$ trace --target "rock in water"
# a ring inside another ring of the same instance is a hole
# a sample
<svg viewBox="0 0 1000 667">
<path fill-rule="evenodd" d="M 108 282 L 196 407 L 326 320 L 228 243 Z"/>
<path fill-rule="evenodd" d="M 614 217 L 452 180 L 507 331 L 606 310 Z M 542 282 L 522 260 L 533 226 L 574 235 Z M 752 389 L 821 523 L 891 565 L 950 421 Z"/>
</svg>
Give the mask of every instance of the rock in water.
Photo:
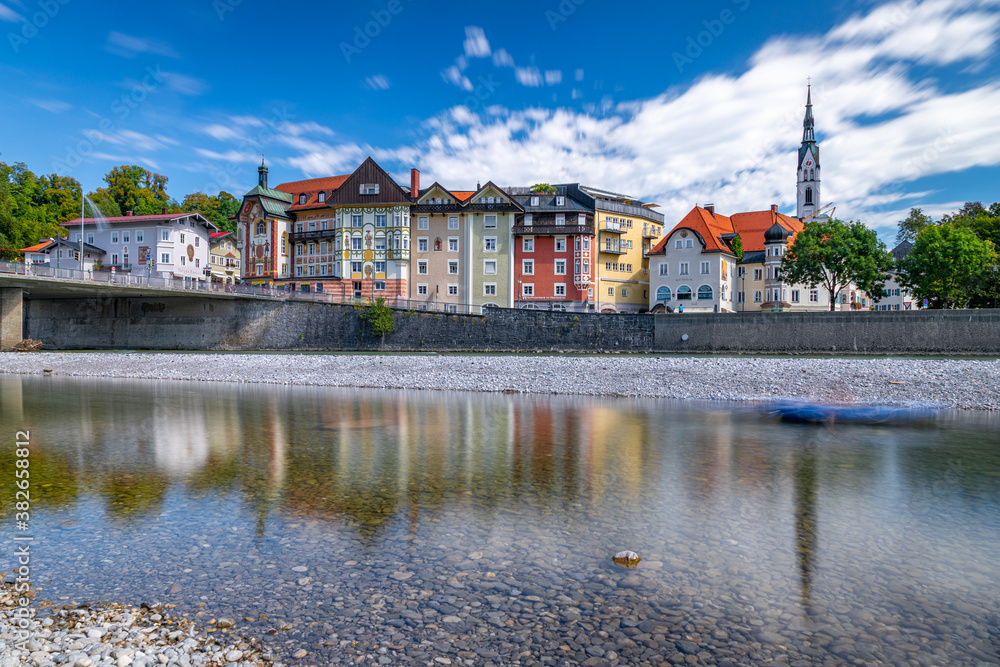
<svg viewBox="0 0 1000 667">
<path fill-rule="evenodd" d="M 641 559 L 637 553 L 633 551 L 620 551 L 614 555 L 613 560 L 615 564 L 631 569 L 637 567 Z"/>
</svg>

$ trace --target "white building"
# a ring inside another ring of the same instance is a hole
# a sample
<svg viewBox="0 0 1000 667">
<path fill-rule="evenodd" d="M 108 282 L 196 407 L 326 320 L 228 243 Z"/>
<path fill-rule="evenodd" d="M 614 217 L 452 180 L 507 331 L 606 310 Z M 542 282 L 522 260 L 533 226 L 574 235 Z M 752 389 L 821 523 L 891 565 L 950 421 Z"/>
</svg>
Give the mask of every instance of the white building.
<svg viewBox="0 0 1000 667">
<path fill-rule="evenodd" d="M 114 268 L 118 274 L 128 274 L 141 277 L 151 276 L 161 278 L 189 281 L 207 281 L 210 268 L 210 233 L 218 230 L 215 225 L 198 213 L 164 213 L 140 216 L 130 215 L 102 219 L 84 218 L 82 226 L 79 218 L 63 223 L 72 242 L 79 242 L 83 235 L 86 244 L 103 250 L 105 254 L 101 261 L 101 268 L 107 269 Z"/>
</svg>

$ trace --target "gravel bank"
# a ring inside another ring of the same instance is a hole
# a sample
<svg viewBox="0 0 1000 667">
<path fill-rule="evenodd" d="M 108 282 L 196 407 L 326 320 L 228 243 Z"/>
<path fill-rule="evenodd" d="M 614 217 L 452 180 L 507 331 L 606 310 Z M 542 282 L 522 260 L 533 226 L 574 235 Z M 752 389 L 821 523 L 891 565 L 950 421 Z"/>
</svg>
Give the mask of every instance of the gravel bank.
<svg viewBox="0 0 1000 667">
<path fill-rule="evenodd" d="M 383 355 L 36 353 L 0 353 L 0 372 L 88 377 L 217 381 L 346 387 L 656 397 L 676 399 L 751 401 L 790 398 L 849 402 L 932 403 L 943 408 L 1000 410 L 1000 360 L 718 357 L 702 358 L 641 356 Z"/>
</svg>

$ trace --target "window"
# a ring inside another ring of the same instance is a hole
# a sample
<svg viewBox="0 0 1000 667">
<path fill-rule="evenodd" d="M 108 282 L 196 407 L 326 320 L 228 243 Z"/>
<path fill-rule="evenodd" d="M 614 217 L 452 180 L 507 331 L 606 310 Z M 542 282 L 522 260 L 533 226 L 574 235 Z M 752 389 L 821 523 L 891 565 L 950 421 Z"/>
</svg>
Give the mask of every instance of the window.
<svg viewBox="0 0 1000 667">
<path fill-rule="evenodd" d="M 448 237 L 448 252 L 459 252 L 459 241 L 458 237 Z"/>
<path fill-rule="evenodd" d="M 386 251 L 386 241 L 385 237 L 376 237 L 375 242 L 375 251 Z"/>
<path fill-rule="evenodd" d="M 681 262 L 679 265 L 679 275 L 689 275 L 689 262 Z"/>
<path fill-rule="evenodd" d="M 112 232 L 111 237 L 111 243 L 115 244 L 119 243 L 119 233 L 117 232 Z M 183 234 L 181 240 L 183 243 Z"/>
<path fill-rule="evenodd" d="M 281 239 L 281 254 L 286 256 L 287 252 L 287 246 L 288 238 L 287 233 L 283 233 Z"/>
<path fill-rule="evenodd" d="M 745 277 L 746 272 L 745 267 L 738 267 L 737 270 L 737 277 L 741 277 L 739 278 Z"/>
<path fill-rule="evenodd" d="M 534 296 L 533 284 L 528 283 L 522 285 L 522 296 Z"/>
<path fill-rule="evenodd" d="M 659 276 L 668 276 L 668 262 L 660 262 L 659 265 Z"/>
<path fill-rule="evenodd" d="M 622 288 L 621 291 L 621 296 L 623 297 L 627 297 L 628 295 L 628 289 L 626 288 Z"/>
<path fill-rule="evenodd" d="M 799 303 L 800 299 L 800 291 L 798 290 L 792 290 L 791 293 L 791 302 L 794 303 Z"/>
<path fill-rule="evenodd" d="M 686 300 L 692 300 L 692 292 L 690 287 L 686 286 L 681 286 L 677 288 L 676 295 L 677 301 Z"/>
<path fill-rule="evenodd" d="M 670 288 L 666 286 L 662 286 L 657 289 L 656 296 L 656 300 L 659 302 L 669 302 L 671 299 L 671 292 Z"/>
<path fill-rule="evenodd" d="M 386 261 L 375 261 L 375 272 L 379 274 L 386 274 Z"/>
<path fill-rule="evenodd" d="M 578 275 L 581 273 L 581 264 L 580 260 L 576 260 L 575 265 L 575 274 Z"/>
<path fill-rule="evenodd" d="M 523 237 L 522 242 L 522 248 L 523 252 L 534 252 L 534 237 Z"/>
<path fill-rule="evenodd" d="M 497 260 L 484 260 L 484 275 L 497 275 Z"/>
<path fill-rule="evenodd" d="M 484 252 L 496 252 L 497 248 L 497 237 L 484 237 Z"/>
<path fill-rule="evenodd" d="M 316 245 L 313 243 L 309 243 L 308 246 L 308 255 L 315 255 L 316 253 Z"/>
<path fill-rule="evenodd" d="M 183 244 L 185 243 L 185 235 L 184 233 L 180 233 L 180 243 Z"/>
<path fill-rule="evenodd" d="M 94 234 L 90 233 L 87 236 L 87 243 L 93 245 L 94 243 Z"/>
<path fill-rule="evenodd" d="M 299 202 L 298 200 L 299 205 L 305 205 L 307 202 L 307 195 L 305 194 L 300 194 L 299 197 Z"/>
<path fill-rule="evenodd" d="M 448 275 L 459 275 L 459 262 L 456 260 L 450 260 L 448 263 Z"/>
<path fill-rule="evenodd" d="M 675 242 L 675 249 L 682 249 L 683 247 L 683 240 L 678 238 Z"/>
<path fill-rule="evenodd" d="M 584 214 L 579 214 L 578 217 L 578 223 L 576 223 L 580 226 L 585 226 L 586 224 L 586 215 Z"/>
<path fill-rule="evenodd" d="M 417 287 L 417 294 L 420 295 L 427 295 L 428 293 L 428 286 L 425 284 L 418 284 Z"/>
<path fill-rule="evenodd" d="M 810 290 L 809 297 L 809 301 L 813 303 L 819 302 L 818 301 L 818 290 Z"/>
<path fill-rule="evenodd" d="M 555 217 L 555 224 L 558 226 L 565 226 L 565 214 L 561 213 L 557 213 Z"/>
<path fill-rule="evenodd" d="M 448 294 L 450 296 L 458 296 L 458 284 L 449 284 L 447 288 Z"/>
<path fill-rule="evenodd" d="M 584 237 L 584 241 L 583 244 L 584 250 L 589 250 L 590 248 L 590 238 L 588 237 Z"/>
<path fill-rule="evenodd" d="M 420 237 L 418 240 L 418 252 L 428 252 L 428 238 L 424 237 Z"/>
<path fill-rule="evenodd" d="M 567 244 L 566 243 L 566 237 L 555 237 L 555 252 L 565 252 Z"/>
<path fill-rule="evenodd" d="M 566 285 L 558 283 L 554 285 L 554 292 L 555 296 L 566 296 Z"/>
<path fill-rule="evenodd" d="M 497 283 L 484 283 L 484 296 L 497 296 Z"/>
<path fill-rule="evenodd" d="M 523 224 L 528 227 L 531 227 L 533 223 L 533 216 L 530 214 L 528 214 L 524 216 L 524 222 Z"/>
<path fill-rule="evenodd" d="M 357 237 L 351 237 L 351 249 L 354 251 L 358 251 L 363 250 L 363 240 L 361 236 Z"/>
<path fill-rule="evenodd" d="M 160 260 L 161 264 L 170 264 L 170 254 L 168 253 L 161 253 L 161 255 Z"/>
<path fill-rule="evenodd" d="M 589 274 L 590 271 L 589 266 L 589 262 L 588 260 L 584 260 L 583 267 L 583 274 Z"/>
<path fill-rule="evenodd" d="M 418 230 L 425 230 L 429 229 L 429 218 L 426 216 L 419 216 L 418 219 Z"/>
<path fill-rule="evenodd" d="M 118 265 L 119 263 L 119 256 L 117 253 L 113 253 L 112 256 L 112 265 Z"/>
<path fill-rule="evenodd" d="M 700 271 L 701 275 L 708 275 L 710 270 L 709 267 L 709 262 L 704 261 L 700 263 Z"/>
<path fill-rule="evenodd" d="M 261 236 L 266 235 L 266 225 L 264 221 L 259 221 L 256 225 L 256 235 Z M 167 240 L 166 238 L 163 240 Z"/>
<path fill-rule="evenodd" d="M 632 264 L 627 264 L 625 270 L 630 273 L 633 271 Z"/>
<path fill-rule="evenodd" d="M 428 275 L 428 260 L 419 260 L 417 266 L 417 270 L 418 274 L 423 275 Z"/>
<path fill-rule="evenodd" d="M 610 297 L 613 297 L 614 295 L 614 288 L 609 286 L 607 295 Z"/>
<path fill-rule="evenodd" d="M 362 184 L 360 187 L 360 195 L 375 195 L 379 194 L 379 184 L 376 183 L 372 184 Z"/>
<path fill-rule="evenodd" d="M 698 300 L 710 300 L 714 299 L 712 287 L 705 285 L 698 288 Z"/>
<path fill-rule="evenodd" d="M 449 216 L 448 223 L 448 230 L 459 230 L 459 216 Z"/>
<path fill-rule="evenodd" d="M 326 199 L 326 193 L 324 192 L 319 192 L 318 195 L 318 202 L 321 203 L 325 203 Z"/>
<path fill-rule="evenodd" d="M 375 219 L 375 226 L 378 228 L 383 228 L 387 227 L 387 218 L 386 214 L 376 214 Z"/>
<path fill-rule="evenodd" d="M 534 260 L 523 260 L 522 265 L 522 273 L 525 275 L 533 275 L 534 271 Z"/>
<path fill-rule="evenodd" d="M 565 205 L 565 197 L 563 196 L 557 196 L 556 199 L 556 206 L 560 206 L 560 207 Z"/>
<path fill-rule="evenodd" d="M 363 215 L 359 214 L 352 214 L 352 228 L 363 228 Z"/>
<path fill-rule="evenodd" d="M 756 290 L 754 294 L 754 302 L 757 303 L 761 303 L 762 301 L 762 294 L 760 290 Z"/>
<path fill-rule="evenodd" d="M 497 226 L 497 215 L 484 215 L 484 228 L 491 229 L 495 229 Z"/>
<path fill-rule="evenodd" d="M 128 231 L 123 231 L 122 234 L 122 243 L 126 244 L 131 242 L 130 241 L 130 232 Z M 196 247 L 198 239 L 196 236 Z"/>
<path fill-rule="evenodd" d="M 298 233 L 302 233 L 304 230 L 303 223 L 297 223 L 295 227 L 295 232 Z"/>
<path fill-rule="evenodd" d="M 195 262 L 195 266 L 196 268 L 200 268 L 200 259 L 196 257 Z M 126 253 L 124 256 L 124 262 L 127 266 L 128 262 L 128 256 Z"/>
<path fill-rule="evenodd" d="M 566 260 L 555 260 L 555 275 L 566 275 Z"/>
<path fill-rule="evenodd" d="M 763 269 L 759 268 L 755 268 L 757 269 L 754 269 L 754 280 L 757 281 L 761 281 L 763 278 Z"/>
<path fill-rule="evenodd" d="M 533 206 L 539 206 L 539 197 L 537 196 L 532 196 L 530 199 L 530 205 Z"/>
<path fill-rule="evenodd" d="M 256 264 L 256 275 L 258 276 L 262 276 L 263 274 L 263 264 Z"/>
</svg>

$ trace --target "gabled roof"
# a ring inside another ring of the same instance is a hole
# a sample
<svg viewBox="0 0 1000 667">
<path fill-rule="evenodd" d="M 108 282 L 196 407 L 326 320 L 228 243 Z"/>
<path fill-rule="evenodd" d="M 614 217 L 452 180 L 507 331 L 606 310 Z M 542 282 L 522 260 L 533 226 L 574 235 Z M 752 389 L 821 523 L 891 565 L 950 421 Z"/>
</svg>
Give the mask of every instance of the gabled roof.
<svg viewBox="0 0 1000 667">
<path fill-rule="evenodd" d="M 735 232 L 739 233 L 745 252 L 765 250 L 764 233 L 776 223 L 792 233 L 792 237 L 803 229 L 803 223 L 796 218 L 777 212 L 775 208 L 767 210 L 732 214 L 731 219 Z"/>
<path fill-rule="evenodd" d="M 914 244 L 904 240 L 893 249 L 891 253 L 895 261 L 900 261 L 908 255 L 914 249 Z"/>
<path fill-rule="evenodd" d="M 79 250 L 81 245 L 79 241 L 69 241 L 66 239 L 61 239 L 54 242 L 48 249 L 50 251 L 57 246 L 65 246 L 71 249 Z M 105 250 L 96 246 L 87 243 L 83 243 L 84 253 L 97 254 L 107 254 Z"/>
<path fill-rule="evenodd" d="M 695 206 L 681 221 L 650 250 L 649 254 L 663 254 L 670 236 L 682 229 L 688 229 L 696 233 L 704 245 L 705 251 L 719 252 L 721 251 L 730 252 L 728 245 L 721 239 L 723 235 L 735 233 L 732 221 L 729 217 L 717 213 L 713 213 L 702 207 Z"/>
<path fill-rule="evenodd" d="M 147 223 L 170 222 L 191 217 L 197 218 L 199 223 L 213 230 L 218 230 L 214 224 L 198 212 L 189 212 L 185 213 L 170 213 L 134 216 L 117 216 L 99 219 L 91 218 L 83 218 L 83 225 L 110 223 L 108 224 L 136 223 L 142 222 Z M 79 217 L 60 224 L 65 227 L 80 226 L 82 221 Z"/>
<path fill-rule="evenodd" d="M 54 243 L 54 239 L 47 239 L 37 244 L 26 248 L 24 248 L 19 251 L 23 253 L 32 252 L 37 252 L 43 250 L 48 247 Z"/>
<path fill-rule="evenodd" d="M 290 204 L 293 200 L 292 195 L 288 193 L 258 185 L 243 196 L 246 198 L 256 196 L 272 199 Z"/>
<path fill-rule="evenodd" d="M 374 206 L 390 204 L 412 204 L 412 196 L 395 181 L 369 156 L 342 184 L 327 201 L 334 205 L 355 205 Z M 377 195 L 360 195 L 360 188 L 361 184 L 376 184 L 380 187 Z"/>
<path fill-rule="evenodd" d="M 511 193 L 492 182 L 493 181 L 489 181 L 473 193 L 469 193 L 466 203 L 470 204 L 474 204 L 476 199 L 485 194 L 487 191 L 492 190 L 503 196 L 506 199 L 514 206 L 523 211 L 524 208 Z"/>
<path fill-rule="evenodd" d="M 439 191 L 443 194 L 454 199 L 458 204 L 469 197 L 459 198 L 458 194 L 447 189 L 438 182 L 435 182 L 425 189 L 422 189 L 416 203 L 421 204 L 425 203 L 423 200 L 429 196 L 435 190 Z"/>
</svg>

